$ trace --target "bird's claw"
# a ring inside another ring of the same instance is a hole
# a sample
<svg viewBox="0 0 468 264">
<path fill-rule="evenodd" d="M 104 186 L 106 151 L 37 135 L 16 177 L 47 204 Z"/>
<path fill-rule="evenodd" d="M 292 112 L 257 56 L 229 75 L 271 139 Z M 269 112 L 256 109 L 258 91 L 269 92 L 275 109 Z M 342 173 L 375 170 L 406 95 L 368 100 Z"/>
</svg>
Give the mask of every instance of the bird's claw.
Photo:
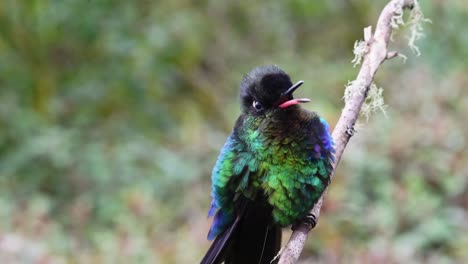
<svg viewBox="0 0 468 264">
<path fill-rule="evenodd" d="M 302 224 L 306 225 L 309 230 L 314 228 L 316 226 L 317 222 L 315 215 L 311 214 L 313 213 L 308 213 L 302 220 L 297 222 L 298 223 L 293 224 L 291 228 L 293 231 L 295 230 Z"/>
<path fill-rule="evenodd" d="M 317 222 L 315 215 L 311 214 L 313 213 L 308 213 L 306 217 L 303 219 L 305 220 L 303 220 L 306 225 L 311 229 L 312 229 L 316 226 Z"/>
<path fill-rule="evenodd" d="M 353 136 L 356 132 L 355 127 L 354 129 L 354 124 L 353 126 L 349 127 L 351 126 L 347 126 L 346 133 L 347 134 L 350 136 Z"/>
</svg>

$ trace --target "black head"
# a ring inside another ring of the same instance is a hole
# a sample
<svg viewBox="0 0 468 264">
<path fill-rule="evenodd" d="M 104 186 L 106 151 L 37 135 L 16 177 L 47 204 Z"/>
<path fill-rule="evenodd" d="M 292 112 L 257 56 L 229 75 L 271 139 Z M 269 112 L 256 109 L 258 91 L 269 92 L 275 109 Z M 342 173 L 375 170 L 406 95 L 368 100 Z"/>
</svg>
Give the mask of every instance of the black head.
<svg viewBox="0 0 468 264">
<path fill-rule="evenodd" d="M 257 114 L 262 114 L 269 110 L 283 108 L 283 109 L 296 104 L 309 101 L 309 99 L 293 99 L 293 92 L 304 82 L 301 81 L 293 85 L 288 74 L 275 65 L 256 67 L 245 76 L 240 85 L 240 97 L 243 111 L 248 113 Z"/>
</svg>

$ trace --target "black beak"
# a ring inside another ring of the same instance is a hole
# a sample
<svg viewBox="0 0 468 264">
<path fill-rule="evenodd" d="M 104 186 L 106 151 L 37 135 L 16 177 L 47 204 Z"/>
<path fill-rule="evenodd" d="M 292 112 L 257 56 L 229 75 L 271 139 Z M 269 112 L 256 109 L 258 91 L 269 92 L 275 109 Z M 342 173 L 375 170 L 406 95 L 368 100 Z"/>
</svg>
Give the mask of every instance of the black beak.
<svg viewBox="0 0 468 264">
<path fill-rule="evenodd" d="M 301 86 L 301 85 L 305 82 L 301 80 L 302 81 L 299 81 L 295 84 L 292 86 L 286 91 L 281 94 L 281 98 L 286 97 L 287 97 L 293 94 L 295 90 Z"/>
<path fill-rule="evenodd" d="M 288 90 L 281 94 L 280 100 L 283 102 L 280 105 L 279 103 L 279 107 L 284 109 L 296 104 L 310 102 L 310 99 L 304 98 L 296 99 L 292 99 L 292 95 L 297 88 L 301 86 L 301 85 L 305 82 L 301 80 L 289 88 Z"/>
</svg>

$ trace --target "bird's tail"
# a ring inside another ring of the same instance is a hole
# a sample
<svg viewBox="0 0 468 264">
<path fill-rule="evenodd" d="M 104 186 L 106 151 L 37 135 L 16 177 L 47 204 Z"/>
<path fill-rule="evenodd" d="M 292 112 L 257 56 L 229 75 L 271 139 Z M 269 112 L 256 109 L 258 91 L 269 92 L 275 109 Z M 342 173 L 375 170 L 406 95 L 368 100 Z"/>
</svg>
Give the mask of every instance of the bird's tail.
<svg viewBox="0 0 468 264">
<path fill-rule="evenodd" d="M 218 264 L 223 262 L 227 264 L 264 264 L 277 263 L 272 261 L 279 252 L 281 244 L 281 227 L 270 224 L 271 218 L 271 209 L 265 207 L 265 202 L 259 201 L 252 201 L 240 196 L 236 206 L 237 217 L 233 222 L 224 232 L 217 236 L 206 254 L 200 264 Z"/>
</svg>

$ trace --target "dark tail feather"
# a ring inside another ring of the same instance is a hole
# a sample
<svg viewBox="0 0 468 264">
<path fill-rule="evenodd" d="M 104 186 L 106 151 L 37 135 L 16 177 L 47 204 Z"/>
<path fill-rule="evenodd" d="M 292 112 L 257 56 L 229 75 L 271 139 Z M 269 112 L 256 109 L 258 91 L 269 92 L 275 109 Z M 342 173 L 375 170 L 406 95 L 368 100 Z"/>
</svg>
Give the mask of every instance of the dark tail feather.
<svg viewBox="0 0 468 264">
<path fill-rule="evenodd" d="M 277 263 L 272 261 L 279 251 L 281 244 L 281 228 L 278 226 L 270 225 L 271 219 L 271 209 L 265 207 L 263 202 L 253 202 L 247 209 L 242 220 L 239 224 L 238 233 L 236 239 L 232 244 L 226 254 L 225 264 L 264 264 Z"/>
<path fill-rule="evenodd" d="M 216 237 L 209 249 L 202 260 L 200 264 L 217 264 L 221 263 L 224 259 L 224 253 L 229 245 L 230 240 L 237 228 L 240 218 L 241 217 L 237 217 L 231 226 L 227 230 Z"/>
<path fill-rule="evenodd" d="M 229 227 L 229 228 L 215 238 L 215 239 L 202 260 L 200 264 L 218 264 L 223 262 L 225 257 L 225 253 L 227 249 L 230 245 L 233 237 L 236 237 L 238 226 L 241 221 L 249 202 L 247 199 L 239 199 L 237 205 L 236 210 L 237 216 L 234 221 Z"/>
<path fill-rule="evenodd" d="M 279 226 L 269 225 L 271 218 L 271 209 L 264 206 L 266 201 L 250 201 L 240 196 L 237 202 L 237 212 L 238 216 L 230 227 L 216 238 L 200 264 L 221 264 L 224 260 L 226 264 L 264 264 L 277 263 L 272 261 L 279 251 L 281 244 L 281 229 Z"/>
</svg>

